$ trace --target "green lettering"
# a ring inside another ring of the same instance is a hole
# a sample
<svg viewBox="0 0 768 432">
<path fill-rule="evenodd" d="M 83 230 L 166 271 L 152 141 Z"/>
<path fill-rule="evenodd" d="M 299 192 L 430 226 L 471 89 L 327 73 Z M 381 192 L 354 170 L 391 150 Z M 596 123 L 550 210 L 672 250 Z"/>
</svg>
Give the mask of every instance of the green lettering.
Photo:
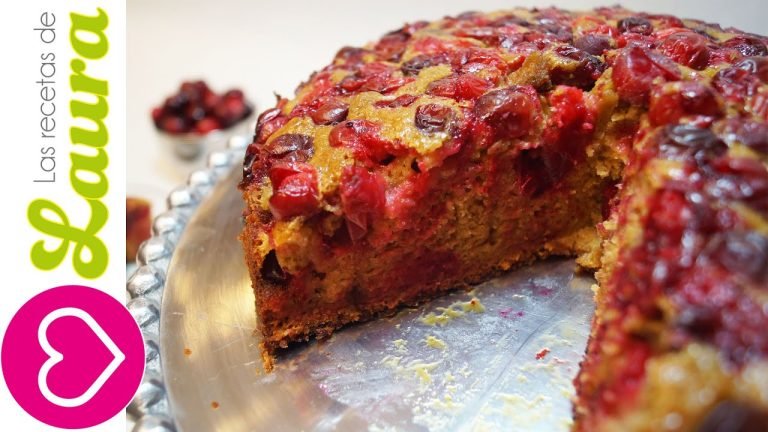
<svg viewBox="0 0 768 432">
<path fill-rule="evenodd" d="M 71 13 L 70 41 L 75 53 L 81 57 L 71 60 L 70 86 L 73 94 L 91 94 L 94 99 L 89 103 L 73 98 L 70 102 L 70 111 L 74 119 L 85 119 L 91 121 L 86 127 L 70 126 L 70 139 L 72 144 L 85 145 L 94 149 L 85 153 L 71 152 L 70 182 L 74 191 L 86 201 L 91 211 L 84 229 L 71 225 L 66 213 L 55 202 L 44 199 L 36 199 L 29 204 L 26 216 L 32 227 L 48 237 L 37 241 L 31 246 L 30 257 L 33 265 L 40 270 L 51 270 L 57 268 L 67 257 L 70 243 L 74 243 L 72 262 L 75 271 L 82 277 L 91 279 L 100 277 L 107 270 L 110 256 L 105 245 L 98 235 L 107 222 L 109 215 L 106 205 L 99 200 L 108 193 L 109 183 L 105 170 L 110 162 L 104 147 L 108 142 L 109 134 L 104 122 L 110 110 L 106 98 L 109 93 L 108 82 L 85 75 L 86 65 L 84 59 L 100 59 L 108 53 L 109 43 L 104 32 L 109 22 L 107 14 L 101 9 L 97 8 L 98 13 L 95 17 Z"/>
<path fill-rule="evenodd" d="M 109 95 L 108 88 L 108 82 L 105 80 L 98 79 L 85 75 L 86 63 L 80 59 L 73 59 L 71 62 L 71 69 L 73 73 L 70 77 L 70 86 L 73 92 L 85 92 L 105 96 Z"/>
<path fill-rule="evenodd" d="M 72 75 L 70 81 L 73 92 L 90 92 L 96 97 L 96 104 L 87 103 L 77 100 L 70 101 L 70 111 L 74 118 L 82 118 L 90 120 L 94 123 L 95 129 L 85 129 L 74 126 L 70 128 L 70 136 L 72 144 L 84 144 L 93 147 L 103 147 L 109 140 L 108 131 L 103 122 L 110 111 L 105 97 L 108 93 L 108 83 L 103 80 L 95 79 L 83 74 L 86 65 L 82 60 L 76 59 L 71 62 L 72 70 L 78 75 Z"/>
<path fill-rule="evenodd" d="M 109 184 L 108 180 L 104 172 L 108 164 L 108 155 L 103 149 L 98 148 L 95 156 L 87 156 L 72 152 L 70 156 L 72 163 L 70 170 L 70 180 L 74 189 L 78 194 L 87 199 L 98 199 L 102 197 L 107 193 Z M 89 172 L 97 176 L 98 180 L 94 182 L 83 180 L 78 173 Z"/>
<path fill-rule="evenodd" d="M 88 224 L 84 230 L 71 226 L 66 213 L 54 202 L 43 199 L 36 199 L 28 205 L 27 218 L 31 225 L 40 232 L 54 238 L 61 240 L 55 249 L 49 251 L 45 246 L 45 240 L 40 240 L 33 244 L 31 251 L 31 262 L 40 270 L 51 270 L 59 266 L 66 256 L 71 241 L 76 243 L 73 253 L 73 267 L 80 276 L 91 279 L 101 276 L 106 270 L 109 259 L 108 249 L 97 235 L 107 222 L 108 216 L 108 211 L 105 205 L 97 200 L 87 200 L 90 207 L 91 213 Z M 59 220 L 49 220 L 45 215 L 46 211 L 52 212 Z M 91 259 L 85 260 L 82 256 L 84 249 L 88 249 Z"/>
<path fill-rule="evenodd" d="M 109 21 L 107 14 L 101 8 L 97 8 L 98 16 L 88 16 L 72 13 L 70 15 L 72 25 L 70 30 L 69 37 L 71 43 L 76 53 L 82 57 L 89 59 L 99 59 L 107 54 L 109 46 L 108 41 L 104 33 Z M 92 34 L 97 40 L 94 42 L 87 42 L 82 40 L 80 36 L 83 32 Z"/>
</svg>

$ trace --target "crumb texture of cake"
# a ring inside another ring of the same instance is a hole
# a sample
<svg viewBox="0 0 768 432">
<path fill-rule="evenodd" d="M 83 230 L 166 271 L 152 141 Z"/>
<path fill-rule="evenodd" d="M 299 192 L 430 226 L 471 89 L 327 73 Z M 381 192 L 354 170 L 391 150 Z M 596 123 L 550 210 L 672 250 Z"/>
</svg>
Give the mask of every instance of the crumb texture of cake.
<svg viewBox="0 0 768 432">
<path fill-rule="evenodd" d="M 577 13 L 553 8 L 463 14 L 437 21 L 409 23 L 362 48 L 342 47 L 332 62 L 299 86 L 293 99 L 279 98 L 275 107 L 260 114 L 253 141 L 246 152 L 240 189 L 246 204 L 241 238 L 253 284 L 265 367 L 271 370 L 275 353 L 292 342 L 326 337 L 341 326 L 391 312 L 547 256 L 577 256 L 580 266 L 598 271 L 597 307 L 587 352 L 575 382 L 574 429 L 581 431 L 641 431 L 726 430 L 737 423 L 765 431 L 768 419 L 768 277 L 768 38 L 716 25 L 612 7 Z"/>
</svg>

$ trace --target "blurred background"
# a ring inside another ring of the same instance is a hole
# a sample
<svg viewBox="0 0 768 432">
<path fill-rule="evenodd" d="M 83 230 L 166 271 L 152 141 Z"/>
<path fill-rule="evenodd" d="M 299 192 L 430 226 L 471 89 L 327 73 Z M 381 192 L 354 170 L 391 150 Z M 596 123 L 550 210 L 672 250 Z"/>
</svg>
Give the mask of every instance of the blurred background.
<svg viewBox="0 0 768 432">
<path fill-rule="evenodd" d="M 190 171 L 204 165 L 204 156 L 187 162 L 174 157 L 170 149 L 161 143 L 150 117 L 150 111 L 178 88 L 182 80 L 205 79 L 214 91 L 223 92 L 234 87 L 242 89 L 248 100 L 255 103 L 257 113 L 275 103 L 274 92 L 290 97 L 297 85 L 308 77 L 310 73 L 329 63 L 338 49 L 345 45 L 362 45 L 409 21 L 436 19 L 470 10 L 487 11 L 518 6 L 533 7 L 555 6 L 571 9 L 585 9 L 614 2 L 566 0 L 559 1 L 459 0 L 387 0 L 383 1 L 339 0 L 312 1 L 282 0 L 223 0 L 194 2 L 179 0 L 129 0 L 127 6 L 127 56 L 128 95 L 127 99 L 128 157 L 127 163 L 128 193 L 146 197 L 156 204 L 154 211 L 162 211 L 164 198 L 169 190 L 185 181 Z M 768 9 L 764 0 L 635 0 L 620 2 L 627 8 L 651 12 L 666 13 L 720 23 L 724 27 L 733 26 L 755 33 L 767 33 Z M 215 149 L 217 145 L 210 145 L 203 151 Z"/>
</svg>

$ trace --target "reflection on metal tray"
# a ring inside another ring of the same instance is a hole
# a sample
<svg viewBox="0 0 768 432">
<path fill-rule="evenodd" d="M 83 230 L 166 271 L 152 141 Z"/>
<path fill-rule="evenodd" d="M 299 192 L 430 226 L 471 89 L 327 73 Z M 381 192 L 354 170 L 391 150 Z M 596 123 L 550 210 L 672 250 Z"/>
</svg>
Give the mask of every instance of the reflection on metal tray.
<svg viewBox="0 0 768 432">
<path fill-rule="evenodd" d="M 327 340 L 293 348 L 280 359 L 273 374 L 263 374 L 255 329 L 254 300 L 237 235 L 240 231 L 242 204 L 235 186 L 240 172 L 236 169 L 218 183 L 191 218 L 170 262 L 162 308 L 160 343 L 166 384 L 175 421 L 181 431 L 407 431 L 566 430 L 570 424 L 572 381 L 585 347 L 593 305 L 590 277 L 575 276 L 572 260 L 548 261 L 515 271 L 466 292 L 457 292 L 419 308 L 405 310 L 394 317 L 348 327 Z"/>
</svg>

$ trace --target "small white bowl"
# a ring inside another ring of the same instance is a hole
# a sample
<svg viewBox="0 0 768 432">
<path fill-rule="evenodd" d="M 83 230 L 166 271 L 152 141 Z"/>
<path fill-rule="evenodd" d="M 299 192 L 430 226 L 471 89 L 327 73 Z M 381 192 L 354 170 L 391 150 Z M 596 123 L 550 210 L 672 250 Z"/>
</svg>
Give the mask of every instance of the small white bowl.
<svg viewBox="0 0 768 432">
<path fill-rule="evenodd" d="M 172 134 L 156 128 L 159 137 L 163 144 L 172 148 L 175 155 L 182 159 L 191 160 L 196 158 L 205 151 L 216 143 L 225 141 L 229 137 L 235 135 L 246 135 L 253 132 L 253 125 L 254 113 L 225 129 L 217 129 L 205 134 L 199 134 L 190 132 L 179 134 Z"/>
</svg>

